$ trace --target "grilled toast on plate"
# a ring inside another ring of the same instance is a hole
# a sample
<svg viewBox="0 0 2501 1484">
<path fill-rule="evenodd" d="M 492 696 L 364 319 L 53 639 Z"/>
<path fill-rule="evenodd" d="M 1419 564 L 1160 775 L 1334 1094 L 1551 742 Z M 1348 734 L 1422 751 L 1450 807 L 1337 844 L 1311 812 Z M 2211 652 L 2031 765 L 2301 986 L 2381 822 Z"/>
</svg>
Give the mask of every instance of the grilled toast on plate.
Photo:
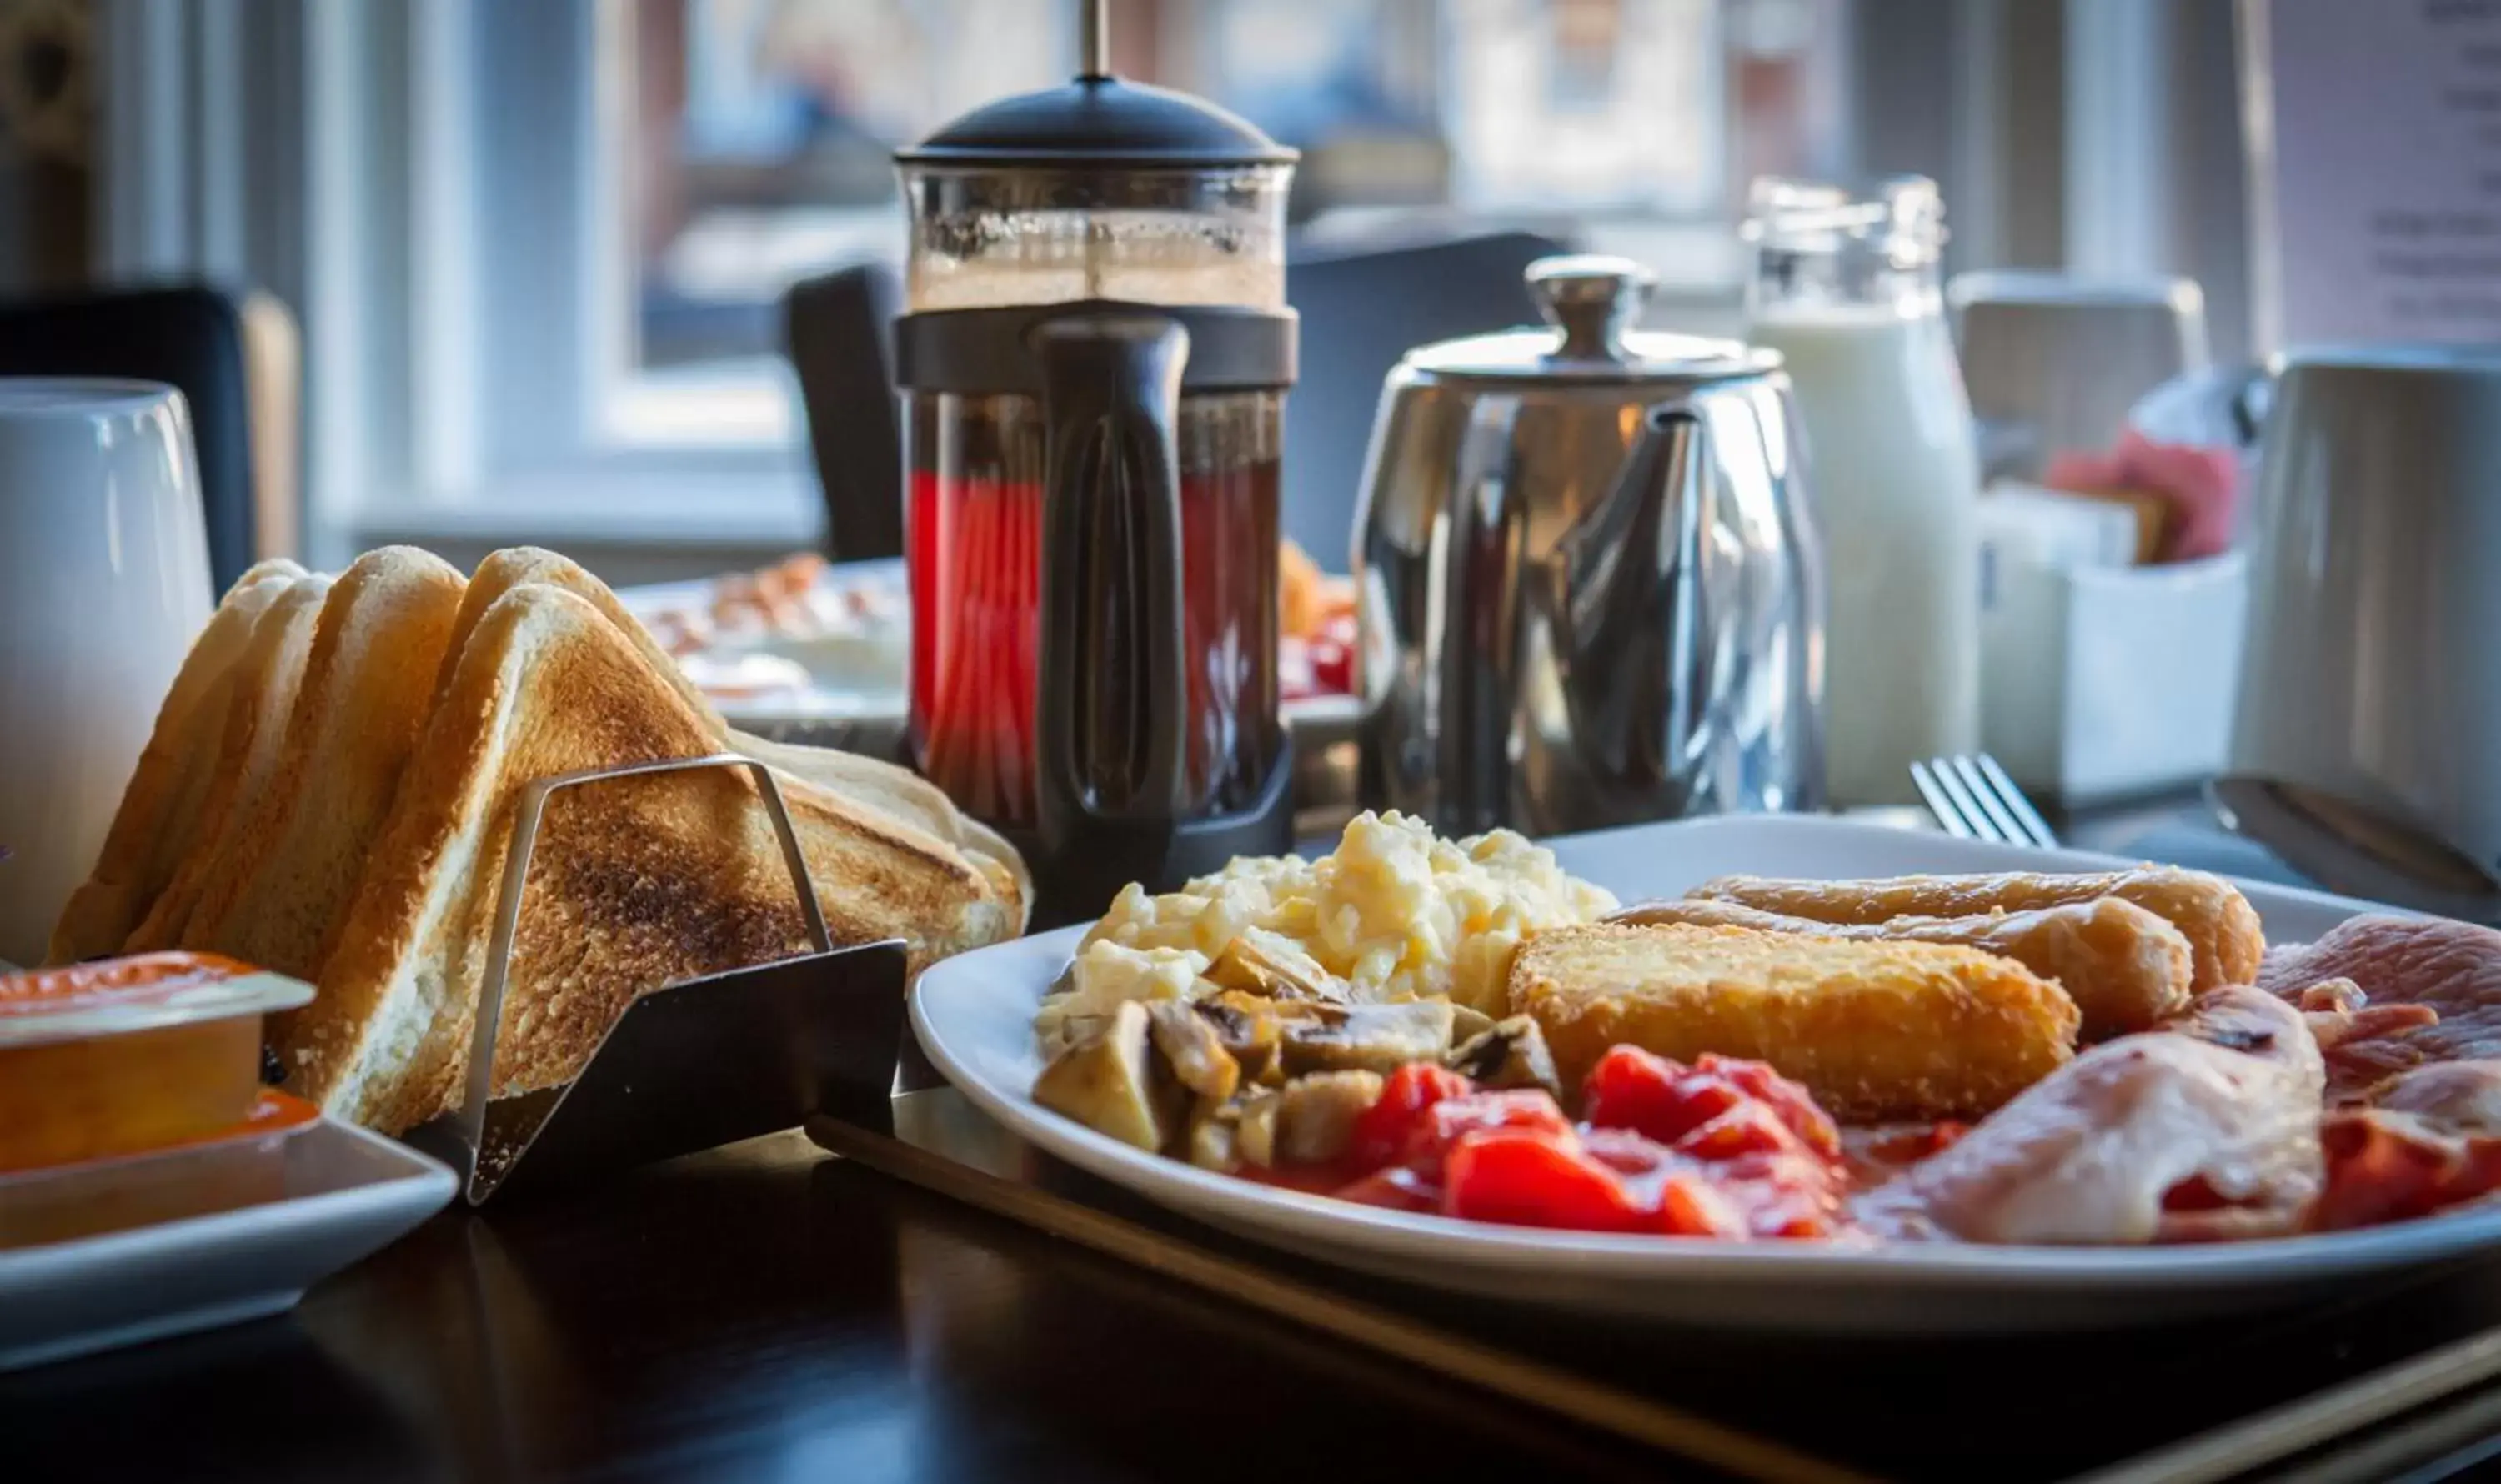
<svg viewBox="0 0 2501 1484">
<path fill-rule="evenodd" d="M 281 1020 L 274 1032 L 290 1088 L 341 1116 L 395 1132 L 450 1109 L 458 1100 L 519 792 L 546 776 L 717 751 L 718 736 L 626 632 L 571 590 L 523 582 L 479 613 L 416 754 L 313 1005 Z M 533 853 L 498 1034 L 493 1093 L 505 1096 L 569 1082 L 632 996 L 671 982 L 804 952 L 805 925 L 769 819 L 747 777 L 727 769 L 594 782 L 551 798 Z M 1017 913 L 962 857 L 917 831 L 801 783 L 784 791 L 831 931 L 842 942 L 906 937 L 917 962 L 1012 934 Z"/>
<path fill-rule="evenodd" d="M 268 786 L 238 826 L 232 850 L 203 890 L 178 946 L 216 952 L 316 983 L 361 872 L 365 868 L 425 719 L 437 671 L 465 585 L 457 570 L 414 547 L 384 547 L 362 556 L 336 580 L 324 601 L 278 762 Z"/>
<path fill-rule="evenodd" d="M 281 754 L 318 619 L 333 580 L 325 575 L 300 575 L 255 619 L 248 646 L 233 667 L 234 691 L 223 732 L 213 751 L 196 755 L 188 764 L 210 776 L 196 838 L 146 916 L 118 947 L 127 954 L 168 949 L 180 942 L 202 893 L 225 868 L 244 822 L 260 807 Z"/>
<path fill-rule="evenodd" d="M 994 888 L 1013 896 L 1017 905 L 1017 928 L 1020 931 L 1033 900 L 1032 881 L 1019 854 L 993 830 L 963 814 L 935 785 L 895 764 L 837 750 L 770 741 L 730 728 L 705 695 L 603 582 L 568 558 L 544 549 L 517 546 L 488 555 L 473 574 L 443 671 L 447 685 L 464 636 L 489 605 L 520 583 L 541 583 L 561 588 L 586 599 L 617 626 L 716 736 L 717 748 L 763 761 L 780 772 L 890 814 L 963 855 L 990 877 Z"/>
<path fill-rule="evenodd" d="M 152 905 L 193 842 L 211 779 L 194 763 L 203 751 L 216 749 L 235 690 L 233 672 L 250 638 L 256 618 L 303 570 L 289 561 L 258 563 L 234 584 L 195 639 L 160 707 L 150 737 L 128 781 L 91 874 L 69 897 L 47 945 L 48 961 L 64 963 L 116 952 Z"/>
</svg>

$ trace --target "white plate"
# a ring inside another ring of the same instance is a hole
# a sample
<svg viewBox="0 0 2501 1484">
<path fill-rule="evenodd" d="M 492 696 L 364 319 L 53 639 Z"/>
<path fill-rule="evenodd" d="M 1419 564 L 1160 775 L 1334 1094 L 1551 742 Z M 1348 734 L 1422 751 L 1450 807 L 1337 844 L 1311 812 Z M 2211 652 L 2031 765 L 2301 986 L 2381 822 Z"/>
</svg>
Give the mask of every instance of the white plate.
<svg viewBox="0 0 2501 1484">
<path fill-rule="evenodd" d="M 792 660 L 810 674 L 807 686 L 713 695 L 714 704 L 730 726 L 756 733 L 791 726 L 900 726 L 906 720 L 910 627 L 908 620 L 889 627 L 798 638 L 758 635 L 735 637 L 712 652 L 725 661 L 750 653 Z M 1361 712 L 1354 696 L 1323 693 L 1282 702 L 1279 712 L 1302 748 L 1320 746 L 1350 733 Z M 616 594 L 628 612 L 646 620 L 663 612 L 709 608 L 714 596 L 713 579 L 624 588 Z M 899 595 L 905 591 L 904 564 L 899 559 L 835 564 L 819 575 L 820 585 L 864 587 Z"/>
<path fill-rule="evenodd" d="M 1805 1242 L 1728 1243 L 1518 1229 L 1379 1209 L 1265 1187 L 1142 1152 L 1038 1107 L 1027 1095 L 1041 1064 L 1030 1015 L 1084 930 L 1072 928 L 969 954 L 930 967 L 912 993 L 912 1025 L 934 1063 L 983 1110 L 1039 1148 L 1170 1208 L 1228 1231 L 1349 1267 L 1443 1289 L 1592 1313 L 1789 1330 L 1885 1332 L 2013 1332 L 2130 1325 L 2314 1297 L 2367 1274 L 2394 1271 L 2501 1243 L 2501 1207 L 2349 1232 L 2221 1245 L 2118 1249 L 1908 1245 L 1858 1251 Z M 1735 817 L 1616 830 L 1551 841 L 1564 867 L 1631 900 L 1677 894 L 1722 873 L 1836 877 L 2008 869 L 2090 870 L 2124 862 L 2083 853 L 2033 851 L 1836 820 L 1796 817 Z M 2246 884 L 2274 942 L 2306 941 L 2370 904 L 2292 889 Z"/>
<path fill-rule="evenodd" d="M 114 1167 L 96 1166 L 63 1174 L 15 1177 L 0 1188 L 0 1239 L 62 1211 L 87 1228 L 70 1239 L 0 1248 L 0 1371 L 279 1313 L 294 1305 L 308 1287 L 414 1229 L 451 1199 L 456 1183 L 450 1169 L 393 1141 L 326 1119 L 280 1139 L 240 1141 L 117 1163 L 122 1179 L 110 1197 L 97 1184 Z M 146 1218 L 116 1225 L 114 1214 L 142 1211 Z M 233 1193 L 239 1180 L 253 1193 L 239 1201 Z"/>
</svg>

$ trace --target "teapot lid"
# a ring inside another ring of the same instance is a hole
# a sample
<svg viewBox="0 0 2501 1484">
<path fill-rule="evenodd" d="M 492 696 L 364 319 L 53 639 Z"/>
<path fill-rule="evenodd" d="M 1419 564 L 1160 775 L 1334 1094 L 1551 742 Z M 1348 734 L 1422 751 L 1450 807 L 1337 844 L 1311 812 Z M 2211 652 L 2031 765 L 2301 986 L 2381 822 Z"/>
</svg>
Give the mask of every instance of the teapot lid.
<svg viewBox="0 0 2501 1484">
<path fill-rule="evenodd" d="M 1524 278 L 1549 327 L 1517 329 L 1438 343 L 1410 352 L 1405 366 L 1439 377 L 1489 381 L 1650 387 L 1665 384 L 1686 385 L 1758 374 L 1781 366 L 1779 353 L 1732 341 L 1631 329 L 1655 281 L 1650 271 L 1626 257 L 1574 254 L 1542 258 L 1528 265 Z"/>
</svg>

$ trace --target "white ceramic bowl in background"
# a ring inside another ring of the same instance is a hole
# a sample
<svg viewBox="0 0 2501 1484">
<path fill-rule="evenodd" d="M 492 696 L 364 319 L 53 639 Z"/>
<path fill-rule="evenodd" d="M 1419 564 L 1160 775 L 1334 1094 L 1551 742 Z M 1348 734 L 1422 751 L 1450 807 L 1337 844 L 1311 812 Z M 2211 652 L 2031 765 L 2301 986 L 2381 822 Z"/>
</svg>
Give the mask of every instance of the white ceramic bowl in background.
<svg viewBox="0 0 2501 1484">
<path fill-rule="evenodd" d="M 157 710 L 212 605 L 205 526 L 187 408 L 171 387 L 133 381 L 0 378 L 0 959 L 38 963 L 62 902 L 89 871 Z"/>
</svg>

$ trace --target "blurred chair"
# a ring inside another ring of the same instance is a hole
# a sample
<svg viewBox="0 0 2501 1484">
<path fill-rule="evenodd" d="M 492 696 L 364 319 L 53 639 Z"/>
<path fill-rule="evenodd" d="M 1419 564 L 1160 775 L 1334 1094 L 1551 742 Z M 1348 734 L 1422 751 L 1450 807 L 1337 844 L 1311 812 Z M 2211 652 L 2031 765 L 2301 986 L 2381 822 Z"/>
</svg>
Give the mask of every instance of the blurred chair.
<svg viewBox="0 0 2501 1484">
<path fill-rule="evenodd" d="M 193 285 L 109 291 L 0 303 L 0 375 L 127 378 L 168 384 L 181 390 L 188 406 L 200 473 L 212 579 L 219 591 L 263 556 L 291 555 L 297 524 L 295 481 L 300 374 L 292 317 L 275 299 Z"/>
<path fill-rule="evenodd" d="M 1522 232 L 1505 232 L 1371 252 L 1319 254 L 1288 260 L 1287 297 L 1302 319 L 1298 380 L 1288 396 L 1282 480 L 1282 529 L 1325 568 L 1343 572 L 1351 562 L 1353 518 L 1375 412 L 1384 379 L 1407 351 L 1426 343 L 1539 322 L 1522 276 L 1530 261 L 1569 249 L 1553 239 Z"/>
<path fill-rule="evenodd" d="M 256 558 L 301 556 L 302 355 L 300 327 L 292 312 L 273 294 L 255 290 L 243 297 L 241 315 L 251 434 Z"/>
<path fill-rule="evenodd" d="M 892 323 L 901 308 L 901 284 L 893 268 L 872 262 L 803 282 L 791 287 L 784 301 L 784 346 L 798 378 L 813 455 L 825 502 L 828 556 L 841 561 L 899 557 L 903 553 L 901 414 L 893 380 Z"/>
</svg>

